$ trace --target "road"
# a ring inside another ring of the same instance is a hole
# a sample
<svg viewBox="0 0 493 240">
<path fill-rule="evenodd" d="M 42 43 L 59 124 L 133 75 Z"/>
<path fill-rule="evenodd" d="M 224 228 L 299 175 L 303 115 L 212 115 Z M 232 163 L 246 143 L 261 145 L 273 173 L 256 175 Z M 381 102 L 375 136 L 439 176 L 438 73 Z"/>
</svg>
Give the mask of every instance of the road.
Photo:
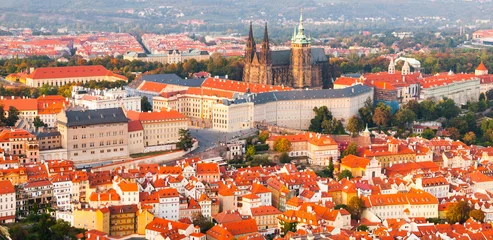
<svg viewBox="0 0 493 240">
<path fill-rule="evenodd" d="M 190 133 L 193 137 L 199 141 L 199 147 L 192 153 L 194 154 L 206 151 L 217 146 L 221 142 L 227 142 L 239 138 L 244 137 L 250 134 L 258 132 L 254 129 L 245 130 L 234 132 L 226 133 L 215 130 L 207 129 L 196 129 L 190 128 Z"/>
</svg>

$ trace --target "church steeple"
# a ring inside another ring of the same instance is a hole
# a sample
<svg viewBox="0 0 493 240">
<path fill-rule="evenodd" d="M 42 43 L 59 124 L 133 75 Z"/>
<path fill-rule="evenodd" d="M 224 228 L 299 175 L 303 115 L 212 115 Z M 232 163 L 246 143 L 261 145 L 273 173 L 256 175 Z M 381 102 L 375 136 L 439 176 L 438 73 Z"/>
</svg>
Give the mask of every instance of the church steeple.
<svg viewBox="0 0 493 240">
<path fill-rule="evenodd" d="M 388 73 L 390 74 L 394 74 L 395 72 L 395 65 L 394 60 L 392 57 L 389 65 L 388 68 Z"/>
<path fill-rule="evenodd" d="M 252 21 L 251 23 L 250 21 L 249 38 L 248 36 L 245 52 L 245 60 L 249 62 L 251 62 L 253 59 L 255 55 L 256 51 L 256 44 L 253 35 Z"/>
<path fill-rule="evenodd" d="M 268 33 L 267 23 L 265 23 L 264 36 L 264 38 L 262 44 L 261 55 L 262 57 L 261 62 L 267 64 L 271 64 L 271 55 Z"/>
<path fill-rule="evenodd" d="M 303 44 L 310 44 L 310 40 L 305 34 L 305 32 L 303 24 L 303 16 L 302 9 L 300 9 L 300 16 L 298 29 L 297 34 L 293 37 L 293 41 L 294 43 Z"/>
</svg>

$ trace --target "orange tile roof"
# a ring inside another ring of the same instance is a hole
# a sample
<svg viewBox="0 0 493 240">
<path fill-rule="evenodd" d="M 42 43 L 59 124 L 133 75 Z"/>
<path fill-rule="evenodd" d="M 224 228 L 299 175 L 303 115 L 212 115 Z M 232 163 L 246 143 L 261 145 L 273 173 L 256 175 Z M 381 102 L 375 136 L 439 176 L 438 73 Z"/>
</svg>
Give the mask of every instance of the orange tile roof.
<svg viewBox="0 0 493 240">
<path fill-rule="evenodd" d="M 341 76 L 334 81 L 334 85 L 338 85 L 351 86 L 358 83 L 362 82 L 363 81 L 359 78 L 354 78 Z"/>
<path fill-rule="evenodd" d="M 146 225 L 146 229 L 148 230 L 160 232 L 164 232 L 168 230 L 170 225 L 173 229 L 185 230 L 191 225 L 189 224 L 188 224 L 176 221 L 173 221 L 161 218 L 155 217 L 151 222 Z"/>
<path fill-rule="evenodd" d="M 158 92 L 158 93 L 162 91 L 168 86 L 167 84 L 154 82 L 143 81 L 141 84 L 140 86 L 139 84 L 138 90 L 145 91 L 154 92 Z"/>
<path fill-rule="evenodd" d="M 321 146 L 333 145 L 337 145 L 337 142 L 329 135 L 313 133 L 309 132 L 304 132 L 306 133 L 302 133 L 290 135 L 284 135 L 270 136 L 268 140 L 269 141 L 276 141 L 276 140 L 281 138 L 285 138 L 291 142 L 308 142 L 314 145 Z"/>
<path fill-rule="evenodd" d="M 387 90 L 396 90 L 396 88 L 391 84 L 386 82 L 374 81 L 373 84 L 374 87 L 377 88 Z"/>
<path fill-rule="evenodd" d="M 140 121 L 138 120 L 131 120 L 133 121 L 129 121 L 128 126 L 128 132 L 141 131 L 143 130 L 143 127 Z"/>
<path fill-rule="evenodd" d="M 234 93 L 232 92 L 220 90 L 211 89 L 194 87 L 189 87 L 187 90 L 187 94 L 197 95 L 202 96 L 214 96 L 222 98 L 233 99 L 233 97 Z"/>
<path fill-rule="evenodd" d="M 130 182 L 128 183 L 124 181 L 123 181 L 118 184 L 118 185 L 123 192 L 139 192 L 137 183 L 133 182 Z"/>
<path fill-rule="evenodd" d="M 234 222 L 230 222 L 224 223 L 222 224 L 224 228 L 225 228 L 231 233 L 235 236 L 258 232 L 258 227 L 256 222 L 255 219 L 249 218 L 251 219 L 245 219 L 240 221 Z"/>
<path fill-rule="evenodd" d="M 57 67 L 48 67 L 38 68 L 34 70 L 35 71 L 29 74 L 28 78 L 35 80 L 57 78 L 66 78 L 89 77 L 110 76 L 114 76 L 126 81 L 128 79 L 123 76 L 115 74 L 104 67 L 100 65 L 96 65 L 94 66 L 79 66 Z"/>
<path fill-rule="evenodd" d="M 38 108 L 38 103 L 37 99 L 29 99 L 31 98 L 25 99 L 21 98 L 17 98 L 11 99 L 13 98 L 4 97 L 4 98 L 0 100 L 0 105 L 3 105 L 4 110 L 7 111 L 11 106 L 16 108 L 20 111 L 36 111 Z"/>
<path fill-rule="evenodd" d="M 278 215 L 282 213 L 281 211 L 276 208 L 272 206 L 259 206 L 261 207 L 251 208 L 251 209 L 252 216 L 256 216 L 273 215 Z"/>
<path fill-rule="evenodd" d="M 165 189 L 160 189 L 158 192 L 160 198 L 164 198 L 179 197 L 179 193 L 178 193 L 177 189 L 173 188 L 169 188 Z"/>
<path fill-rule="evenodd" d="M 482 61 L 480 64 L 475 70 L 482 71 L 487 71 L 488 70 Z"/>
<path fill-rule="evenodd" d="M 196 171 L 197 175 L 208 174 L 219 174 L 219 165 L 216 163 L 197 163 L 196 167 Z"/>
<path fill-rule="evenodd" d="M 13 184 L 8 180 L 1 180 L 0 183 L 0 194 L 8 194 L 15 193 L 15 190 Z"/>
<path fill-rule="evenodd" d="M 446 74 L 438 74 L 430 77 L 424 78 L 420 81 L 422 87 L 425 88 L 429 88 L 447 85 L 455 82 L 466 81 L 474 80 L 479 79 L 473 74 L 456 74 L 452 75 Z"/>
<path fill-rule="evenodd" d="M 208 78 L 201 84 L 202 88 L 207 88 L 216 89 L 234 92 L 243 93 L 249 92 L 254 93 L 258 93 L 274 91 L 288 91 L 293 89 L 289 87 L 271 85 L 259 84 L 250 83 L 238 81 L 221 79 L 212 78 Z"/>
<path fill-rule="evenodd" d="M 466 180 L 468 178 L 470 181 L 475 182 L 492 182 L 493 180 L 493 178 L 490 177 L 478 171 L 474 171 L 466 175 L 465 176 Z"/>
<path fill-rule="evenodd" d="M 133 111 L 131 110 L 127 111 L 127 117 L 133 121 L 138 120 L 144 123 L 148 121 L 178 121 L 187 120 L 187 117 L 181 113 L 175 110 L 170 109 L 168 110 L 159 111 L 147 112 L 139 112 Z"/>
<path fill-rule="evenodd" d="M 210 235 L 213 239 L 218 240 L 231 240 L 235 239 L 235 236 L 223 227 L 219 225 L 216 225 L 210 229 L 206 232 L 209 237 Z"/>
<path fill-rule="evenodd" d="M 342 165 L 352 168 L 366 168 L 370 162 L 370 160 L 366 158 L 360 157 L 351 154 L 346 156 L 341 160 Z"/>
<path fill-rule="evenodd" d="M 400 205 L 408 205 L 406 204 L 414 205 L 418 205 L 439 204 L 438 199 L 429 193 L 421 190 L 415 190 L 407 193 L 387 194 L 379 195 L 381 194 L 373 194 L 363 198 L 366 207 L 370 207 L 379 206 Z"/>
<path fill-rule="evenodd" d="M 111 189 L 105 192 L 95 193 L 97 192 L 92 192 L 89 199 L 92 201 L 96 202 L 99 201 L 120 201 L 121 199 L 120 195 L 113 189 Z"/>
</svg>

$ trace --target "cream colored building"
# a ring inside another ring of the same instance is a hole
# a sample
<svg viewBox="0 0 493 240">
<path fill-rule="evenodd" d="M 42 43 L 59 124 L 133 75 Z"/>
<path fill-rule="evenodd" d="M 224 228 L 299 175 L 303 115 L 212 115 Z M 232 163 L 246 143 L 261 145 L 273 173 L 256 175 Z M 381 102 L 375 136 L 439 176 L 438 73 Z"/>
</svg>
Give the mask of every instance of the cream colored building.
<svg viewBox="0 0 493 240">
<path fill-rule="evenodd" d="M 128 81 L 128 79 L 124 76 L 116 74 L 108 70 L 104 67 L 100 65 L 96 65 L 94 66 L 81 66 L 59 67 L 48 67 L 35 69 L 33 72 L 26 77 L 26 85 L 30 87 L 40 87 L 46 84 L 52 86 L 62 86 L 66 84 L 73 83 L 86 83 L 90 81 L 108 81 L 112 82 L 119 81 Z"/>
<path fill-rule="evenodd" d="M 340 120 L 345 126 L 349 118 L 358 114 L 358 110 L 364 106 L 364 102 L 369 98 L 373 98 L 373 88 L 361 85 L 357 85 L 342 89 L 304 90 L 280 91 L 275 91 L 248 95 L 245 99 L 237 99 L 234 101 L 224 101 L 225 108 L 216 106 L 217 110 L 222 110 L 219 121 L 214 120 L 215 115 L 213 113 L 213 122 L 217 122 L 224 125 L 230 123 L 237 124 L 231 127 L 227 126 L 216 125 L 215 129 L 227 130 L 232 129 L 237 129 L 239 122 L 250 121 L 250 127 L 255 127 L 255 125 L 264 123 L 284 127 L 303 130 L 308 129 L 311 120 L 315 115 L 313 108 L 318 107 L 327 106 L 334 117 Z M 225 119 L 233 115 L 224 113 L 228 112 L 223 108 L 242 109 L 236 112 L 242 116 L 233 116 L 238 118 L 236 121 Z M 249 116 L 244 115 L 248 112 Z M 253 107 L 248 106 L 253 104 Z M 242 107 L 237 106 L 242 105 Z"/>
<path fill-rule="evenodd" d="M 184 115 L 175 110 L 168 109 L 170 110 L 160 110 L 152 112 L 143 112 L 127 111 L 127 116 L 133 121 L 140 121 L 143 129 L 143 139 L 144 147 L 148 147 L 155 146 L 173 144 L 179 141 L 179 129 L 188 129 L 188 118 Z"/>
<path fill-rule="evenodd" d="M 128 131 L 129 137 L 128 135 L 129 150 L 129 154 L 141 153 L 145 151 L 144 142 L 144 130 L 142 125 L 140 121 L 136 120 L 134 121 L 130 121 L 128 124 Z"/>
<path fill-rule="evenodd" d="M 422 79 L 421 82 L 420 100 L 433 99 L 439 101 L 446 97 L 453 100 L 458 105 L 465 104 L 469 101 L 477 101 L 479 98 L 481 88 L 480 83 L 480 79 L 476 76 L 472 74 L 455 74 L 451 72 L 447 74 L 441 74 Z"/>
<path fill-rule="evenodd" d="M 160 54 L 149 54 L 133 52 L 130 52 L 124 55 L 124 59 L 129 61 L 138 60 L 146 62 L 160 62 L 164 64 L 168 64 L 184 62 L 184 61 L 194 59 L 198 61 L 207 60 L 211 57 L 207 51 L 195 50 L 182 51 L 176 50 L 170 50 Z"/>
<path fill-rule="evenodd" d="M 128 157 L 129 153 L 128 148 L 128 120 L 121 108 L 111 108 L 109 109 L 73 111 L 62 111 L 57 117 L 57 127 L 61 135 L 61 142 L 62 148 L 66 149 L 68 158 L 75 162 L 103 160 L 106 159 L 116 159 Z"/>
<path fill-rule="evenodd" d="M 249 129 L 252 127 L 253 113 L 254 104 L 251 102 L 246 102 L 242 104 L 233 104 L 229 101 L 225 100 L 223 103 L 215 104 L 212 110 L 212 128 L 220 131 L 227 132 L 231 132 Z"/>
</svg>

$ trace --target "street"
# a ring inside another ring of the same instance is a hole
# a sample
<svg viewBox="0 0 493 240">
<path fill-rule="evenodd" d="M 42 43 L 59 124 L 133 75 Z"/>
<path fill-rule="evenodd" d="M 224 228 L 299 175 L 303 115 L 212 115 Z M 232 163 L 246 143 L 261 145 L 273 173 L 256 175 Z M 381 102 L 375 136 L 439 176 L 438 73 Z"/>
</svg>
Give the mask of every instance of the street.
<svg viewBox="0 0 493 240">
<path fill-rule="evenodd" d="M 217 146 L 221 142 L 225 142 L 236 139 L 244 137 L 257 132 L 257 129 L 251 129 L 234 132 L 226 133 L 215 130 L 209 129 L 195 129 L 191 128 L 189 131 L 192 136 L 199 141 L 199 147 L 191 154 L 196 154 L 210 149 Z"/>
</svg>

